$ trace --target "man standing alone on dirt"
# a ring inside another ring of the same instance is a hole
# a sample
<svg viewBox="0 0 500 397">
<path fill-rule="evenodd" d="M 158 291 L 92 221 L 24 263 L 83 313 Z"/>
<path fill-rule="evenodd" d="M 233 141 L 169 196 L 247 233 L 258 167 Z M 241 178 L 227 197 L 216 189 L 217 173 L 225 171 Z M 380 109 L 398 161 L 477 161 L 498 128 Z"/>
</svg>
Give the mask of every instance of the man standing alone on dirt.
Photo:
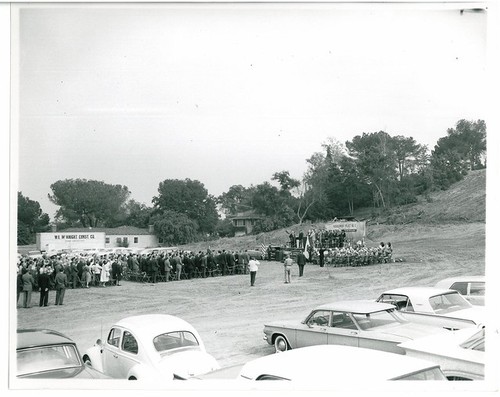
<svg viewBox="0 0 500 397">
<path fill-rule="evenodd" d="M 291 266 L 293 265 L 293 261 L 289 254 L 288 256 L 287 254 L 285 261 L 284 262 L 284 269 L 285 283 L 290 283 L 291 281 L 291 277 L 290 272 L 291 274 Z"/>
<path fill-rule="evenodd" d="M 251 286 L 254 286 L 256 275 L 256 274 L 258 270 L 258 266 L 261 264 L 253 257 L 251 257 L 249 262 L 250 278 L 251 282 Z"/>
<path fill-rule="evenodd" d="M 303 275 L 304 267 L 306 263 L 306 258 L 303 252 L 301 250 L 297 255 L 297 262 L 299 269 L 299 277 L 302 277 Z"/>
</svg>

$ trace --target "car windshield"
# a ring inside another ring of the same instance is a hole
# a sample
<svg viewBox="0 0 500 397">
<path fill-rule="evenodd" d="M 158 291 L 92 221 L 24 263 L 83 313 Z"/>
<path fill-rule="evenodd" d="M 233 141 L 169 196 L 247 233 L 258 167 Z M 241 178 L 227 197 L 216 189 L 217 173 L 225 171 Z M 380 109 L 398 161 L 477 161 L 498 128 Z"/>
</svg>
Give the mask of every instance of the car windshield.
<svg viewBox="0 0 500 397">
<path fill-rule="evenodd" d="M 186 331 L 177 331 L 159 335 L 153 339 L 153 343 L 156 350 L 161 353 L 173 350 L 173 349 L 199 347 L 198 341 L 194 335 L 190 332 Z"/>
<path fill-rule="evenodd" d="M 414 372 L 410 374 L 403 375 L 390 380 L 441 380 L 446 381 L 447 379 L 439 367 L 433 367 L 435 368 L 430 368 Z"/>
<path fill-rule="evenodd" d="M 438 314 L 444 314 L 449 313 L 460 310 L 471 308 L 472 306 L 464 297 L 457 292 L 447 293 L 434 296 L 429 298 L 429 302 L 433 310 Z"/>
<path fill-rule="evenodd" d="M 78 367 L 82 365 L 77 351 L 75 345 L 65 344 L 60 345 L 45 346 L 20 350 L 17 351 L 17 376 L 62 369 Z"/>
<path fill-rule="evenodd" d="M 356 314 L 352 315 L 356 322 L 358 326 L 361 330 L 367 330 L 382 327 L 393 326 L 409 322 L 404 319 L 397 313 L 395 309 L 388 310 L 370 313 Z"/>
</svg>

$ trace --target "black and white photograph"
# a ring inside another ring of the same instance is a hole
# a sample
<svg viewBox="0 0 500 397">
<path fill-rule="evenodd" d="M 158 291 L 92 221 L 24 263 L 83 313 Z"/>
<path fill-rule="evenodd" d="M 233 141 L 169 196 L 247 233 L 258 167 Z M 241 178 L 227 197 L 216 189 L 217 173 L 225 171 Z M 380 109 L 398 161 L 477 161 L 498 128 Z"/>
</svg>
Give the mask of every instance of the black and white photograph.
<svg viewBox="0 0 500 397">
<path fill-rule="evenodd" d="M 47 393 L 64 390 L 99 393 L 113 390 L 196 393 L 245 391 L 255 393 L 313 393 L 384 391 L 498 393 L 499 337 L 495 215 L 498 198 L 491 190 L 498 182 L 498 128 L 491 96 L 494 46 L 492 14 L 499 8 L 488 1 L 394 2 L 252 2 L 66 3 L 11 3 L 8 9 L 8 124 L 8 229 L 8 389 Z"/>
</svg>

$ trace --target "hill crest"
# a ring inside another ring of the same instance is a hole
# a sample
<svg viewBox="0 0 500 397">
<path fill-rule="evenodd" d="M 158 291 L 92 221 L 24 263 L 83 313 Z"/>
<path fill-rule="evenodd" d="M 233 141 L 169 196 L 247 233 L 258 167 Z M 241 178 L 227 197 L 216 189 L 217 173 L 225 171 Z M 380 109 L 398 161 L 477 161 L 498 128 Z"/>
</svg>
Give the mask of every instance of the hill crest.
<svg viewBox="0 0 500 397">
<path fill-rule="evenodd" d="M 365 220 L 371 231 L 367 236 L 368 240 L 391 231 L 396 227 L 397 229 L 410 227 L 416 230 L 428 230 L 427 226 L 449 224 L 468 224 L 485 222 L 486 216 L 486 169 L 469 172 L 462 181 L 455 183 L 446 191 L 433 192 L 427 197 L 419 197 L 417 203 L 397 207 L 375 216 L 372 208 L 362 208 L 354 212 L 354 218 L 361 220 Z M 219 239 L 214 241 L 189 244 L 182 247 L 196 252 L 209 247 L 219 249 L 240 249 L 253 248 L 263 244 L 282 244 L 287 242 L 288 231 L 294 230 L 297 234 L 300 230 L 306 231 L 313 228 L 321 228 L 326 222 L 304 222 L 306 223 L 293 225 L 285 229 L 281 229 L 255 235 Z"/>
</svg>

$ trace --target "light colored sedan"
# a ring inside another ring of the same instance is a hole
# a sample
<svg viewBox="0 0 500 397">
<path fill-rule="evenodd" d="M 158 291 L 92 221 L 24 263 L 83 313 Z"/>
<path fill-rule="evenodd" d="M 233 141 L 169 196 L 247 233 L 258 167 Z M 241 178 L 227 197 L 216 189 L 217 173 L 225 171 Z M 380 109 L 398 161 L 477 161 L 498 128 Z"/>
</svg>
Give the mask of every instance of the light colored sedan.
<svg viewBox="0 0 500 397">
<path fill-rule="evenodd" d="M 278 322 L 266 324 L 264 328 L 264 339 L 270 344 L 274 346 L 277 352 L 313 345 L 324 345 L 328 344 L 353 346 L 404 354 L 404 350 L 399 347 L 399 343 L 435 333 L 446 332 L 442 327 L 438 326 L 410 322 L 402 317 L 392 304 L 360 300 L 335 302 L 316 307 L 302 322 L 297 321 L 289 322 Z"/>
<path fill-rule="evenodd" d="M 398 310 L 411 312 L 431 314 L 462 319 L 470 320 L 477 325 L 484 324 L 485 316 L 483 307 L 474 306 L 469 302 L 457 291 L 447 289 L 431 287 L 403 287 L 386 291 L 377 298 L 377 302 L 381 302 L 390 303 L 396 306 Z"/>
<path fill-rule="evenodd" d="M 219 365 L 213 357 L 207 353 L 203 342 L 197 331 L 187 322 L 175 316 L 156 314 L 127 317 L 121 320 L 111 327 L 104 342 L 98 339 L 95 345 L 86 351 L 83 357 L 84 362 L 99 371 L 111 377 L 116 378 L 134 380 L 141 379 L 172 380 L 176 378 L 184 379 L 218 369 Z"/>
<path fill-rule="evenodd" d="M 436 283 L 435 287 L 440 288 L 444 288 L 458 291 L 466 299 L 473 305 L 477 305 L 484 306 L 485 290 L 485 276 L 456 276 L 458 277 L 453 277 L 442 280 Z"/>
<path fill-rule="evenodd" d="M 375 350 L 342 346 L 326 345 L 328 346 L 309 346 L 277 354 L 273 354 L 255 359 L 241 366 L 222 369 L 202 376 L 197 379 L 206 380 L 229 379 L 238 380 L 241 388 L 246 387 L 244 381 L 264 381 L 268 380 L 291 381 L 295 384 L 307 384 L 307 388 L 330 388 L 347 384 L 350 389 L 361 386 L 366 387 L 366 382 L 373 386 L 376 382 L 392 380 L 447 380 L 437 364 L 427 361 Z"/>
<path fill-rule="evenodd" d="M 434 335 L 403 343 L 400 346 L 405 349 L 407 355 L 413 357 L 428 360 L 440 365 L 443 372 L 449 380 L 483 380 L 485 367 L 485 329 L 481 327 L 479 328 L 467 328 L 450 332 L 444 335 Z"/>
</svg>

